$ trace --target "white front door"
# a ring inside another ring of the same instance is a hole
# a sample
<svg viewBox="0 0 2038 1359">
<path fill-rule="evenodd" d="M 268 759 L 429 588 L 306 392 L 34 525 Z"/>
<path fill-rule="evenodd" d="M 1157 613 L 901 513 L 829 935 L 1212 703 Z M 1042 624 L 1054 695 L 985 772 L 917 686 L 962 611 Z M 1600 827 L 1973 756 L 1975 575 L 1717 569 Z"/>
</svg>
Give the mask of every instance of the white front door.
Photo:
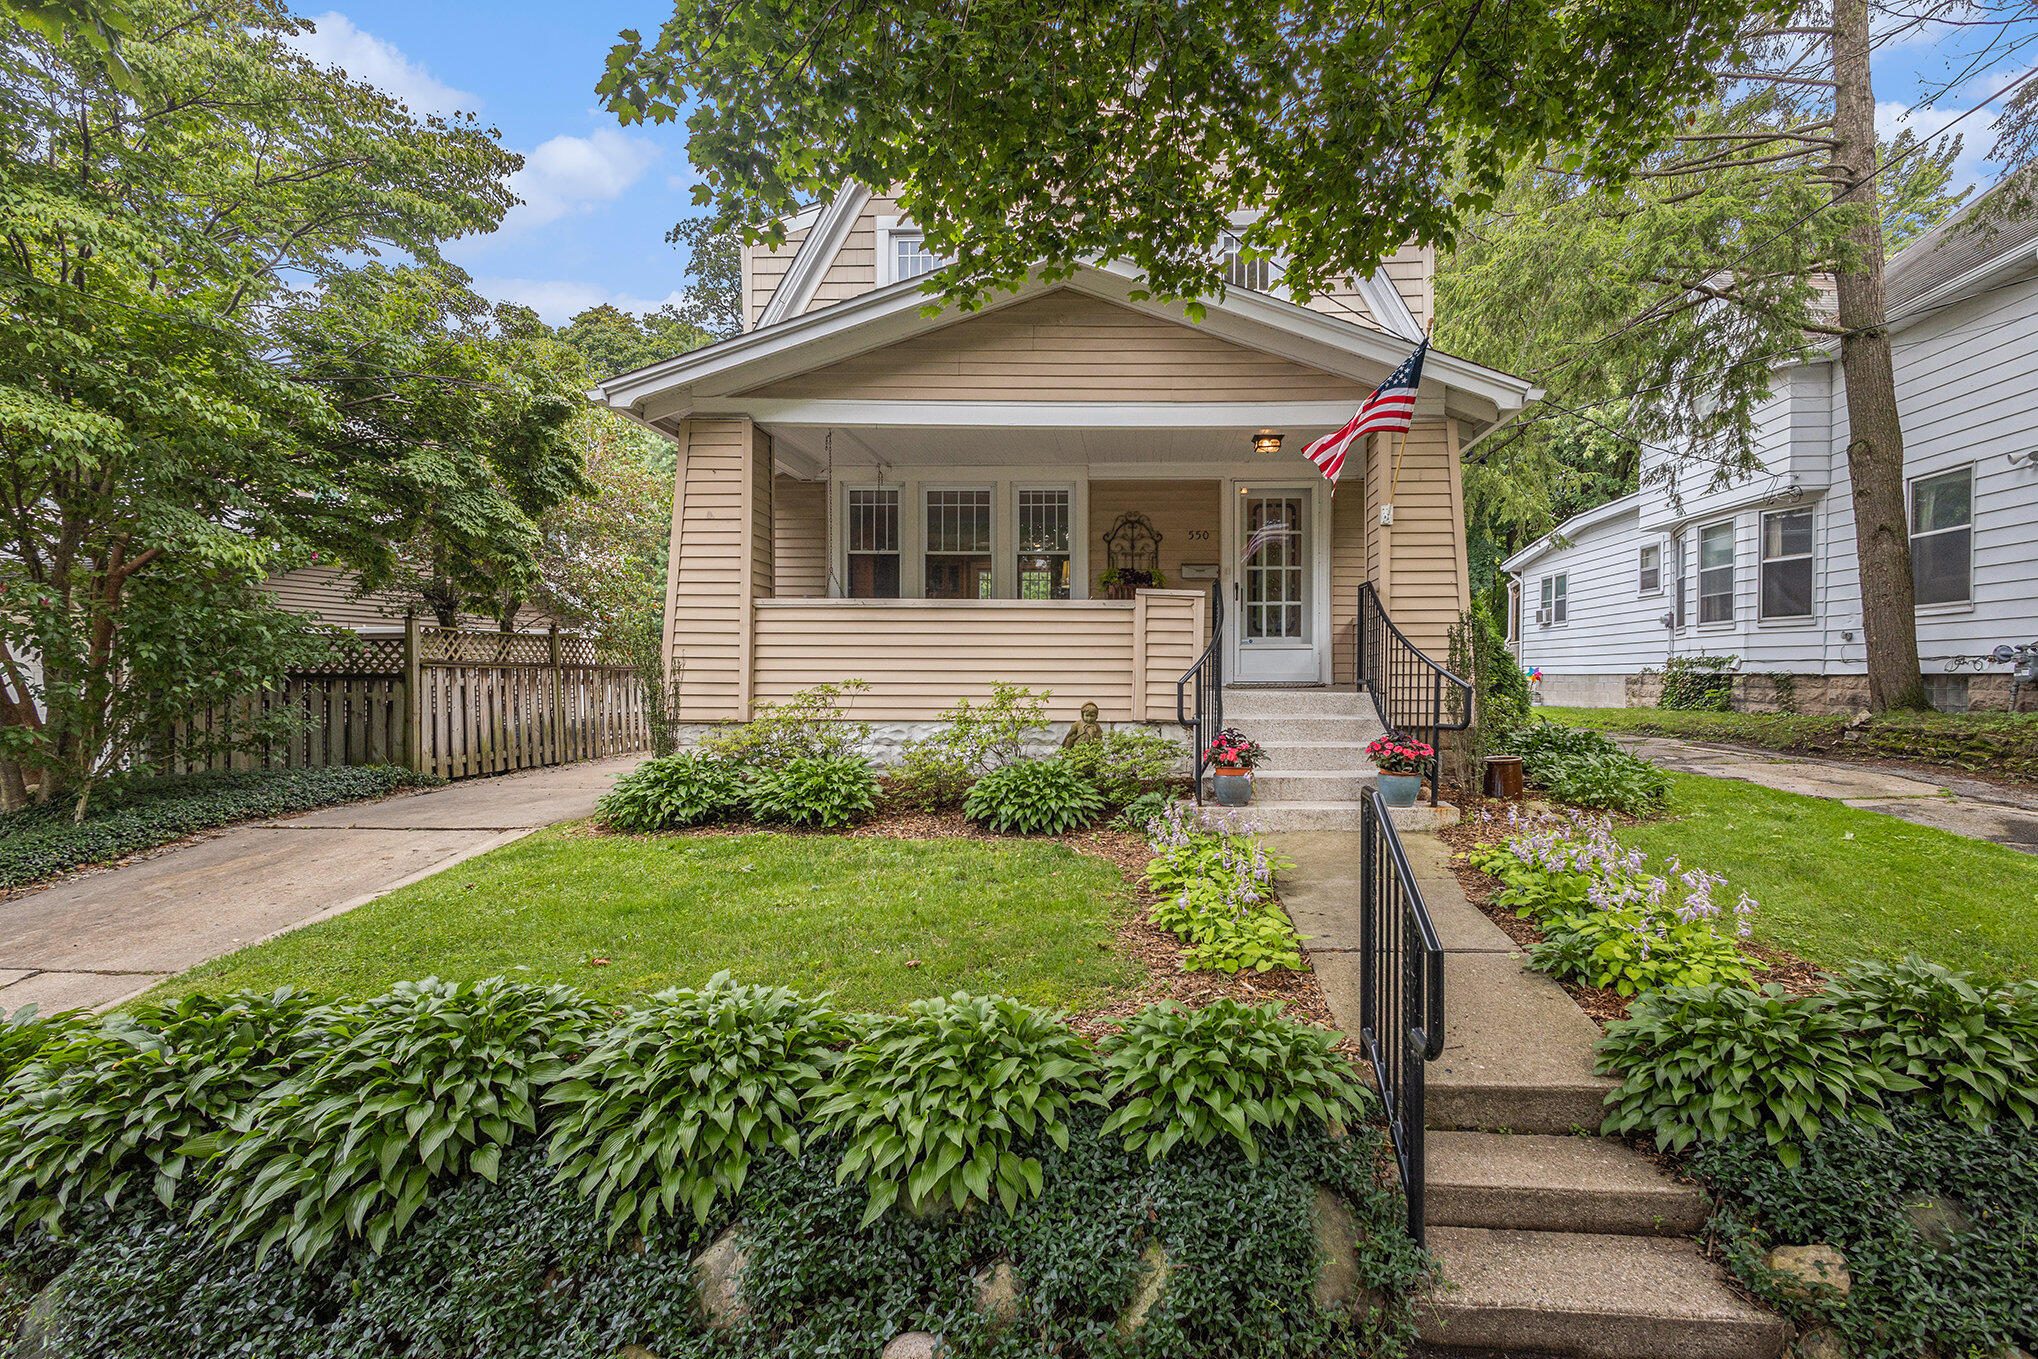
<svg viewBox="0 0 2038 1359">
<path fill-rule="evenodd" d="M 1236 481 L 1233 485 L 1233 548 L 1232 617 L 1226 621 L 1233 640 L 1232 679 L 1247 682 L 1315 683 L 1323 679 L 1319 567 L 1316 557 L 1317 487 L 1306 483 L 1286 485 Z"/>
</svg>

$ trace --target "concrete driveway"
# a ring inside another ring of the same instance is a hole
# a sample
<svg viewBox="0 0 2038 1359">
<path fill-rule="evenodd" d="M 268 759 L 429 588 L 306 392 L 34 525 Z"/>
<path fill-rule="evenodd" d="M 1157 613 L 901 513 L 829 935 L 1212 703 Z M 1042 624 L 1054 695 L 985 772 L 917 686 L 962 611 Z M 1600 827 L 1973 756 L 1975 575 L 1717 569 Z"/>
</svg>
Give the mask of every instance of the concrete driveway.
<svg viewBox="0 0 2038 1359">
<path fill-rule="evenodd" d="M 642 758 L 631 756 L 482 779 L 376 802 L 348 804 L 279 820 L 248 823 L 130 865 L 84 874 L 0 904 L 0 1010 L 11 1012 L 32 1001 L 45 1014 L 72 1007 L 103 1007 L 137 995 L 164 978 L 238 948 L 342 911 L 554 823 L 591 815 L 596 799 Z"/>
</svg>

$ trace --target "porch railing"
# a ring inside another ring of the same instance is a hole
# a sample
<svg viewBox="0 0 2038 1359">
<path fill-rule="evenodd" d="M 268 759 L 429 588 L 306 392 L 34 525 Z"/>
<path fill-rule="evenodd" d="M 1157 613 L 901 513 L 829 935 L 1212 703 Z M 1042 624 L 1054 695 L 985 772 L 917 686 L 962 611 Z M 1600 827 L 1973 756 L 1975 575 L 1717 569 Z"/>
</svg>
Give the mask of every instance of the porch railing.
<svg viewBox="0 0 2038 1359">
<path fill-rule="evenodd" d="M 1200 806 L 1204 799 L 1204 776 L 1209 764 L 1209 747 L 1224 724 L 1222 668 L 1221 662 L 1225 616 L 1221 585 L 1213 583 L 1211 594 L 1211 634 L 1209 642 L 1192 666 L 1182 675 L 1177 684 L 1176 720 L 1194 728 L 1193 784 L 1195 801 Z"/>
<path fill-rule="evenodd" d="M 1472 685 L 1436 662 L 1412 644 L 1388 616 L 1372 582 L 1360 585 L 1356 638 L 1356 672 L 1360 683 L 1371 696 L 1381 722 L 1390 732 L 1403 738 L 1422 739 L 1432 750 L 1430 774 L 1431 804 L 1439 801 L 1441 765 L 1440 732 L 1467 730 L 1472 718 Z"/>
<path fill-rule="evenodd" d="M 1444 995 L 1443 952 L 1420 891 L 1381 795 L 1369 788 L 1361 807 L 1361 919 L 1360 1040 L 1383 1102 L 1408 1207 L 1408 1231 L 1419 1245 L 1425 1242 L 1425 1063 L 1440 1056 L 1444 1045 Z"/>
</svg>

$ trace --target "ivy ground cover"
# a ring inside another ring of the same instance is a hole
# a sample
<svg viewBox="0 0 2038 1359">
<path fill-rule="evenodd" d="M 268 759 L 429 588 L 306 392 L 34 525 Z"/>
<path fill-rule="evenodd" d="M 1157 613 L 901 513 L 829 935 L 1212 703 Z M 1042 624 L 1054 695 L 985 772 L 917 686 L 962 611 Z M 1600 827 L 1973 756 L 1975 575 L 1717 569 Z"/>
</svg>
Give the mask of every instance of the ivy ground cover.
<svg viewBox="0 0 2038 1359">
<path fill-rule="evenodd" d="M 530 837 L 318 925 L 214 961 L 169 983 L 170 993 L 304 986 L 335 996 L 370 996 L 409 976 L 473 979 L 500 974 L 535 982 L 566 982 L 604 999 L 701 984 L 723 969 L 815 994 L 828 991 L 847 1009 L 896 1010 L 911 1000 L 963 990 L 1007 994 L 1029 1003 L 1079 1011 L 1139 979 L 1140 969 L 1117 950 L 1117 928 L 1138 909 L 1134 891 L 1111 861 L 1049 843 L 754 834 L 635 838 L 556 830 Z"/>
</svg>

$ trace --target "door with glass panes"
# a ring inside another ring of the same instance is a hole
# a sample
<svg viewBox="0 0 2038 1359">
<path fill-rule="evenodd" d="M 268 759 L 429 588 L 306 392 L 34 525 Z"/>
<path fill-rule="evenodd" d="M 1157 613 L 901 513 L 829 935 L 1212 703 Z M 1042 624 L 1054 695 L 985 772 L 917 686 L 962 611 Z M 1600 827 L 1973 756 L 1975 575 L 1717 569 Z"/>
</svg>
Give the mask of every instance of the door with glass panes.
<svg viewBox="0 0 2038 1359">
<path fill-rule="evenodd" d="M 1241 681 L 1309 683 L 1321 680 L 1313 538 L 1316 487 L 1307 485 L 1279 486 L 1239 483 L 1234 486 L 1234 525 L 1233 616 L 1225 623 L 1233 639 L 1232 678 Z"/>
</svg>

